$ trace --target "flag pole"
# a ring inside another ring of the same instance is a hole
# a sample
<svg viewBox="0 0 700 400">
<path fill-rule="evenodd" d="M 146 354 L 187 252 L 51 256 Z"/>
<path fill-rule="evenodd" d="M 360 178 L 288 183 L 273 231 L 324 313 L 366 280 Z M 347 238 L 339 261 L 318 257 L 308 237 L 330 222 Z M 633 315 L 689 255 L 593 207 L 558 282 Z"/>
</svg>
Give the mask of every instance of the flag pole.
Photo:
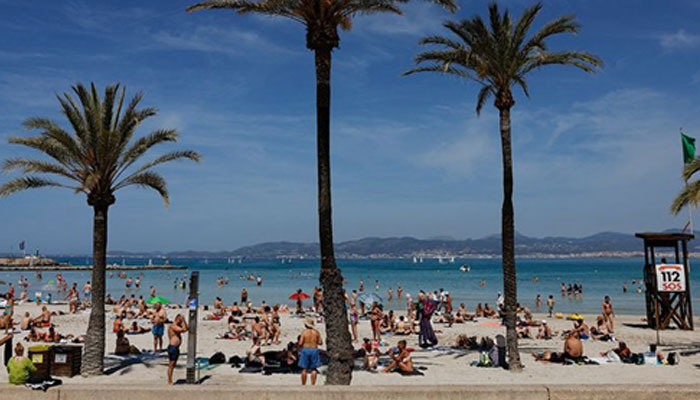
<svg viewBox="0 0 700 400">
<path fill-rule="evenodd" d="M 688 223 L 689 229 L 691 234 L 694 234 L 694 227 L 692 215 L 692 211 L 693 205 L 689 203 L 688 210 L 688 219 L 689 217 Z M 688 187 L 688 183 L 687 179 L 684 178 L 684 182 L 686 190 Z M 680 126 L 679 131 L 681 135 L 683 134 L 683 130 Z M 685 162 L 684 160 L 683 169 L 685 166 Z"/>
</svg>

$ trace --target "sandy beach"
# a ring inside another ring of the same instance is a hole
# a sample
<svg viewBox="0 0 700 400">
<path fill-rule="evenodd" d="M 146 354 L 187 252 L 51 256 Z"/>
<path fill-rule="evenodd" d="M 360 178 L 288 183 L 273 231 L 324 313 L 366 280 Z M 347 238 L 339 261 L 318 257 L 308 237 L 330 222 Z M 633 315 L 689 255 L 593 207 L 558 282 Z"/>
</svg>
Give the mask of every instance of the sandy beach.
<svg viewBox="0 0 700 400">
<path fill-rule="evenodd" d="M 380 348 L 384 352 L 403 338 L 407 338 L 409 347 L 414 347 L 413 358 L 416 367 L 424 367 L 424 376 L 403 377 L 397 374 L 384 374 L 356 369 L 353 378 L 353 385 L 381 385 L 530 384 L 542 383 L 571 384 L 681 384 L 697 381 L 700 376 L 700 348 L 695 331 L 662 330 L 660 351 L 666 356 L 671 350 L 681 353 L 680 365 L 644 365 L 614 364 L 573 366 L 536 362 L 530 353 L 541 351 L 561 351 L 564 339 L 540 340 L 524 339 L 520 341 L 521 354 L 525 367 L 523 373 L 513 374 L 501 369 L 469 366 L 479 357 L 476 351 L 450 351 L 445 348 L 454 345 L 457 335 L 464 334 L 471 336 L 493 336 L 505 333 L 505 327 L 495 326 L 498 320 L 481 318 L 477 321 L 454 325 L 449 328 L 440 323 L 434 323 L 442 351 L 420 349 L 417 345 L 417 337 L 383 336 L 387 345 Z M 65 385 L 96 383 L 165 385 L 167 359 L 163 356 L 156 359 L 119 368 L 114 373 L 96 378 L 86 379 L 80 376 L 64 380 Z M 198 329 L 198 357 L 208 357 L 217 352 L 223 352 L 227 358 L 236 355 L 243 357 L 251 344 L 250 340 L 228 340 L 216 339 L 217 335 L 227 330 L 226 320 L 210 321 L 202 319 L 206 312 L 200 309 Z M 243 374 L 226 363 L 200 373 L 207 385 L 299 385 L 299 376 L 292 374 Z M 656 339 L 656 332 L 645 327 L 641 316 L 617 316 L 617 340 L 626 342 L 633 352 L 644 352 Z M 89 311 L 82 311 L 77 314 L 58 315 L 53 318 L 59 333 L 78 335 L 85 333 Z M 287 342 L 295 340 L 303 328 L 303 319 L 282 315 L 282 345 L 264 347 L 262 351 L 282 349 Z M 616 343 L 586 340 L 584 344 L 585 355 L 596 358 L 600 352 L 614 348 Z M 130 342 L 140 349 L 152 350 L 152 335 L 148 333 L 140 335 L 128 335 Z M 112 312 L 108 313 L 107 352 L 113 352 L 116 336 L 111 332 Z M 23 315 L 27 310 L 33 315 L 38 315 L 39 309 L 35 304 L 21 304 L 16 307 L 16 315 Z M 572 327 L 571 321 L 547 318 L 556 332 Z M 182 355 L 174 379 L 184 379 L 186 356 Z M 369 321 L 362 320 L 359 326 L 360 337 L 370 337 Z M 186 315 L 185 309 L 168 309 L 168 315 L 171 320 L 179 313 Z M 51 305 L 49 310 L 68 312 L 68 305 Z M 0 381 L 7 381 L 7 372 L 4 368 L 0 370 Z M 316 325 L 325 339 L 325 331 L 323 324 Z M 151 323 L 143 319 L 138 323 L 149 328 Z M 586 316 L 586 322 L 591 323 L 595 316 Z M 24 338 L 26 332 L 16 334 L 15 338 Z M 534 314 L 538 320 L 546 317 L 541 314 Z M 181 347 L 186 353 L 187 338 Z"/>
</svg>

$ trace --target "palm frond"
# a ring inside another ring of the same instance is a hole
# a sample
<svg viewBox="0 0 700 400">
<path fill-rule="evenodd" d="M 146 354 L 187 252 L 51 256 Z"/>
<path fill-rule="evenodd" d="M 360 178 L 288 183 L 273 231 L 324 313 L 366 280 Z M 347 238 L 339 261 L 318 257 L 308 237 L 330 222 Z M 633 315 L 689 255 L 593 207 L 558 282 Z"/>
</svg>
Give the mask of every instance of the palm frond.
<svg viewBox="0 0 700 400">
<path fill-rule="evenodd" d="M 5 197 L 20 191 L 37 188 L 52 187 L 59 187 L 70 188 L 79 192 L 81 188 L 68 186 L 55 181 L 34 176 L 26 176 L 13 179 L 5 183 L 0 186 L 0 197 Z"/>
<path fill-rule="evenodd" d="M 691 179 L 693 175 L 699 171 L 700 171 L 700 157 L 696 157 L 689 163 L 685 165 L 683 171 L 682 175 L 684 180 L 687 181 Z"/>
<path fill-rule="evenodd" d="M 45 161 L 22 158 L 13 158 L 3 161 L 2 168 L 3 172 L 7 173 L 16 170 L 20 170 L 24 173 L 42 173 L 58 175 L 74 181 L 81 182 L 80 177 L 64 167 L 60 165 Z"/>
<path fill-rule="evenodd" d="M 23 126 L 28 130 L 42 130 L 41 135 L 52 139 L 59 143 L 66 151 L 70 157 L 79 160 L 83 155 L 81 145 L 67 132 L 50 119 L 34 117 L 26 119 L 23 123 Z"/>
<path fill-rule="evenodd" d="M 166 207 L 169 206 L 169 194 L 167 189 L 167 185 L 163 177 L 156 173 L 151 171 L 147 171 L 130 177 L 121 182 L 114 187 L 114 191 L 121 189 L 128 186 L 136 186 L 153 189 L 159 193 L 163 200 Z"/>
<path fill-rule="evenodd" d="M 175 130 L 169 129 L 163 129 L 154 131 L 150 134 L 140 138 L 130 147 L 124 151 L 118 164 L 116 177 L 122 173 L 142 156 L 150 149 L 155 146 L 167 142 L 176 142 L 178 138 L 178 134 Z"/>
<path fill-rule="evenodd" d="M 537 16 L 542 8 L 542 3 L 538 3 L 525 10 L 519 18 L 514 31 L 513 35 L 514 47 L 519 48 L 525 40 L 526 36 L 532 25 Z"/>
<path fill-rule="evenodd" d="M 677 215 L 680 211 L 689 205 L 697 206 L 700 202 L 700 181 L 697 181 L 685 186 L 681 191 L 676 197 L 670 207 L 670 211 L 673 215 Z"/>
<path fill-rule="evenodd" d="M 352 0 L 345 6 L 338 10 L 343 17 L 350 18 L 356 15 L 369 15 L 379 13 L 391 13 L 401 15 L 402 11 L 395 0 Z"/>
<path fill-rule="evenodd" d="M 439 36 L 429 36 L 420 40 L 418 44 L 425 45 L 429 44 L 432 45 L 441 45 L 449 48 L 455 50 L 462 50 L 466 48 L 460 43 L 445 37 Z"/>
<path fill-rule="evenodd" d="M 162 164 L 174 161 L 183 160 L 190 160 L 198 163 L 201 159 L 201 155 L 195 151 L 189 150 L 185 150 L 183 151 L 176 151 L 165 154 L 149 162 L 138 168 L 126 178 L 123 180 L 128 180 L 131 176 L 138 175 L 150 169 Z M 122 182 L 116 184 L 116 186 L 120 186 L 118 185 Z"/>
<path fill-rule="evenodd" d="M 186 12 L 192 12 L 204 10 L 219 9 L 227 9 L 235 11 L 240 14 L 253 13 L 274 16 L 280 16 L 292 19 L 305 24 L 304 18 L 294 12 L 301 7 L 301 1 L 297 0 L 263 0 L 259 1 L 239 0 L 214 0 L 212 1 L 206 1 L 197 3 L 186 8 Z"/>
<path fill-rule="evenodd" d="M 79 168 L 80 164 L 78 160 L 71 158 L 70 153 L 57 141 L 45 136 L 23 137 L 12 136 L 8 138 L 8 143 L 22 145 L 37 150 L 47 155 L 65 167 L 71 169 Z"/>
<path fill-rule="evenodd" d="M 493 87 L 490 85 L 484 85 L 480 90 L 477 100 L 476 111 L 477 115 L 479 115 L 480 114 L 483 107 L 488 99 L 493 93 Z"/>
<path fill-rule="evenodd" d="M 539 53 L 531 57 L 523 68 L 523 75 L 542 66 L 551 65 L 567 65 L 576 67 L 588 73 L 593 73 L 603 66 L 603 61 L 597 56 L 591 53 L 574 51 L 564 51 L 562 52 L 545 52 Z"/>
<path fill-rule="evenodd" d="M 531 37 L 525 46 L 523 46 L 523 51 L 527 53 L 535 49 L 538 49 L 543 51 L 547 50 L 547 46 L 545 40 L 550 37 L 558 34 L 567 33 L 577 34 L 581 28 L 579 24 L 575 22 L 575 17 L 571 15 L 567 15 L 559 18 L 548 23 Z"/>
<path fill-rule="evenodd" d="M 425 67 L 421 67 L 410 69 L 401 75 L 406 76 L 416 73 L 423 72 L 438 72 L 448 74 L 456 75 L 465 78 L 470 78 L 469 74 L 459 69 L 453 68 L 450 65 L 446 64 L 444 65 L 437 65 Z"/>
</svg>

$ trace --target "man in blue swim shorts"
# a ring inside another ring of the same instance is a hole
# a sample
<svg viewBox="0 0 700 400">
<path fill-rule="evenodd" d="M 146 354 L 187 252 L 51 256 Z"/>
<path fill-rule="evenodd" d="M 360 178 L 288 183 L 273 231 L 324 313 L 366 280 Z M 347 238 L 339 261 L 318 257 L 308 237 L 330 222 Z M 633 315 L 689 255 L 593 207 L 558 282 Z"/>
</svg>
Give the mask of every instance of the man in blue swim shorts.
<svg viewBox="0 0 700 400">
<path fill-rule="evenodd" d="M 302 369 L 301 378 L 302 385 L 306 385 L 308 371 L 311 370 L 311 385 L 315 385 L 317 376 L 317 369 L 321 366 L 320 357 L 320 351 L 318 347 L 323 344 L 323 343 L 320 333 L 315 328 L 315 321 L 312 317 L 307 317 L 305 323 L 305 329 L 300 336 L 299 346 L 301 350 L 299 357 L 298 365 Z"/>
<path fill-rule="evenodd" d="M 152 320 L 152 330 L 154 341 L 154 352 L 162 351 L 163 347 L 163 339 L 165 323 L 167 319 L 167 314 L 161 303 L 156 303 L 156 309 L 153 315 Z"/>
<path fill-rule="evenodd" d="M 170 386 L 173 383 L 172 378 L 173 372 L 178 360 L 180 353 L 180 346 L 182 342 L 181 334 L 188 331 L 188 326 L 184 318 L 180 313 L 175 318 L 174 322 L 170 325 L 168 330 L 169 336 L 169 346 L 167 347 L 168 359 L 167 382 Z"/>
</svg>

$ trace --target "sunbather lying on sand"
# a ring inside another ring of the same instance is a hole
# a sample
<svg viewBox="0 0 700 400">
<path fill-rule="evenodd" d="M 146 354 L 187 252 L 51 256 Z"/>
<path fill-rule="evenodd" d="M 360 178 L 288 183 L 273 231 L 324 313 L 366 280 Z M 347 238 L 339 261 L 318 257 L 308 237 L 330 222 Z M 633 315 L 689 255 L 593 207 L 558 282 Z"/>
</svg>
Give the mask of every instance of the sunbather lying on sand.
<svg viewBox="0 0 700 400">
<path fill-rule="evenodd" d="M 537 361 L 545 361 L 557 363 L 561 363 L 567 360 L 579 360 L 583 355 L 583 345 L 576 332 L 572 332 L 567 338 L 564 344 L 564 348 L 562 353 L 553 352 L 533 353 L 533 355 Z"/>
<path fill-rule="evenodd" d="M 133 321 L 131 325 L 129 327 L 126 333 L 131 334 L 141 334 L 146 333 L 151 331 L 151 328 L 148 328 L 138 325 L 136 321 Z"/>
</svg>

